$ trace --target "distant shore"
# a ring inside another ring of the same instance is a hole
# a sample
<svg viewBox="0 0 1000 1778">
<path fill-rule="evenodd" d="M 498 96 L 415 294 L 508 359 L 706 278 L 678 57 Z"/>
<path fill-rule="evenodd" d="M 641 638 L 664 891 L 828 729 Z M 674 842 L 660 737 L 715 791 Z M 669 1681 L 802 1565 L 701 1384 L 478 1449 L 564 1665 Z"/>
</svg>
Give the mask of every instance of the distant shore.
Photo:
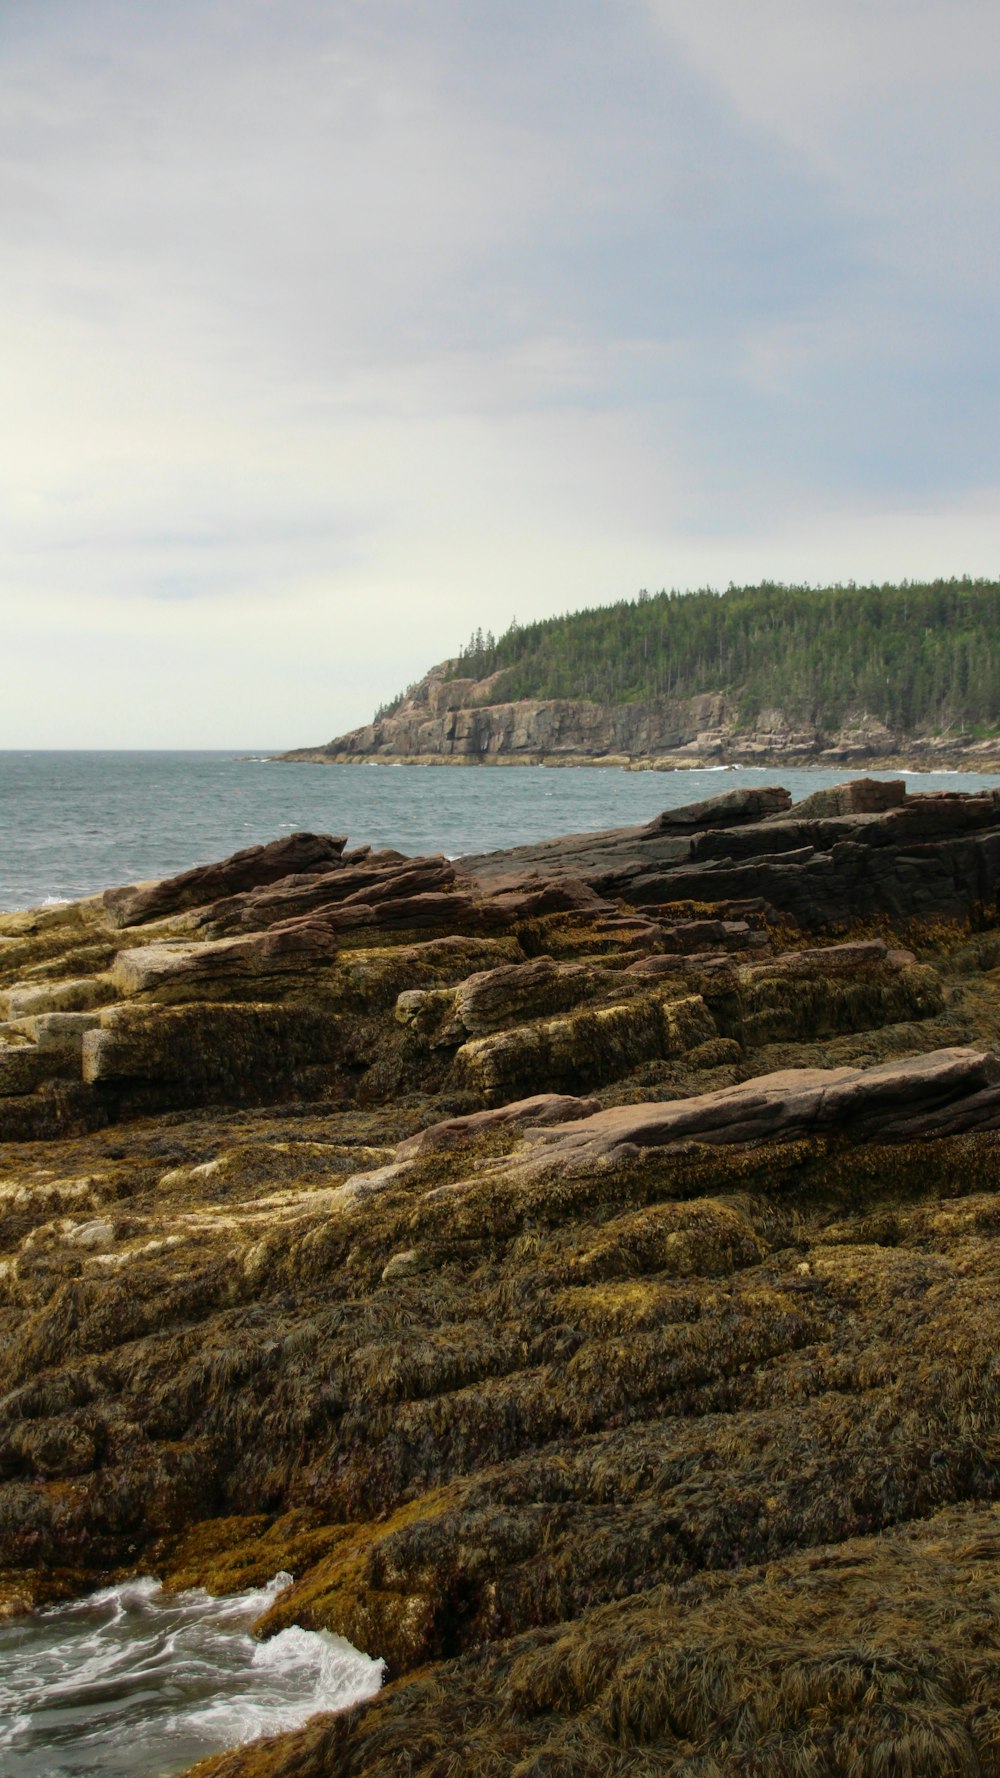
<svg viewBox="0 0 1000 1778">
<path fill-rule="evenodd" d="M 754 768 L 861 772 L 897 770 L 910 773 L 959 772 L 1000 774 L 1000 748 L 995 745 L 983 751 L 959 750 L 948 752 L 932 748 L 881 755 L 832 751 L 818 754 L 771 749 L 734 759 L 707 752 L 635 757 L 622 754 L 458 754 L 428 753 L 414 754 L 329 752 L 322 749 L 300 749 L 270 756 L 274 762 L 327 765 L 376 766 L 605 768 L 638 772 L 652 771 L 717 770 L 735 771 Z"/>
</svg>

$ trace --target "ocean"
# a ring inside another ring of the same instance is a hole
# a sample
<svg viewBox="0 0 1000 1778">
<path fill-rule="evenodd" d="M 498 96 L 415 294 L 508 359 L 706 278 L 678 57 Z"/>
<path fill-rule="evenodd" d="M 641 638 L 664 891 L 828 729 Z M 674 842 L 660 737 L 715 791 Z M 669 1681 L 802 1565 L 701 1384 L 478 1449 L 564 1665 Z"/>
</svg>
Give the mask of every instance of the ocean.
<svg viewBox="0 0 1000 1778">
<path fill-rule="evenodd" d="M 784 784 L 798 801 L 815 789 L 844 781 L 851 771 L 726 768 L 633 772 L 615 768 L 334 766 L 275 761 L 258 752 L 0 752 L 0 909 L 8 910 L 87 895 L 111 885 L 169 875 L 295 830 L 346 833 L 352 844 L 366 842 L 411 853 L 444 853 L 451 857 L 574 832 L 646 821 L 659 812 L 740 785 Z M 966 773 L 907 774 L 878 771 L 875 777 L 905 777 L 911 790 L 1000 786 L 1000 778 Z"/>
</svg>

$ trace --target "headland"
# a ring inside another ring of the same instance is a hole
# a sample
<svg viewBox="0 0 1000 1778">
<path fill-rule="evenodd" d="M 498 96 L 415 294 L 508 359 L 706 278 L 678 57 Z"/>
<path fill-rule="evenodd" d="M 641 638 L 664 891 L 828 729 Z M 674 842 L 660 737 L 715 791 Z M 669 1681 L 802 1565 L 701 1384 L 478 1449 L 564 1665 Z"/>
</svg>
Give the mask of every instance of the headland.
<svg viewBox="0 0 1000 1778">
<path fill-rule="evenodd" d="M 661 594 L 512 628 L 498 639 L 477 632 L 459 656 L 440 663 L 378 711 L 370 724 L 281 757 L 318 763 L 414 763 L 444 765 L 590 765 L 667 770 L 730 764 L 793 768 L 996 771 L 1000 759 L 1000 733 L 996 720 L 1000 665 L 1000 585 L 954 580 L 919 586 L 792 588 L 770 584 L 715 593 Z"/>
</svg>

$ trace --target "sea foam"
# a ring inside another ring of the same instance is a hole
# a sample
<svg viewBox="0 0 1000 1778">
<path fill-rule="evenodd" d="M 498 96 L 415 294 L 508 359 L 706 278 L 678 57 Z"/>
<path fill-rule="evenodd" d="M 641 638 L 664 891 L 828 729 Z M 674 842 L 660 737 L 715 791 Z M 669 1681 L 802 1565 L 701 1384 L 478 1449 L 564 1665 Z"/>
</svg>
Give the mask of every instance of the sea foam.
<svg viewBox="0 0 1000 1778">
<path fill-rule="evenodd" d="M 291 1627 L 262 1643 L 249 1634 L 251 1625 L 292 1581 L 282 1573 L 265 1586 L 227 1598 L 216 1598 L 199 1589 L 168 1596 L 153 1578 L 130 1581 L 0 1628 L 0 1766 L 5 1778 L 96 1778 L 100 1774 L 128 1774 L 143 1778 L 167 1778 L 218 1748 L 299 1726 L 316 1712 L 340 1709 L 375 1695 L 385 1668 L 338 1636 Z"/>
</svg>

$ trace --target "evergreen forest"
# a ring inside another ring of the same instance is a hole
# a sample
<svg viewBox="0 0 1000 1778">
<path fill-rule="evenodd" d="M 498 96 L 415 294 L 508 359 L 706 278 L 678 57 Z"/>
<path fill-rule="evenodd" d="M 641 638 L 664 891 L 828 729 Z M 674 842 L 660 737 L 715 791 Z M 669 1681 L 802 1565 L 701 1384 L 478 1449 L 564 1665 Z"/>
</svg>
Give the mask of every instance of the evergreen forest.
<svg viewBox="0 0 1000 1778">
<path fill-rule="evenodd" d="M 1000 582 L 967 579 L 878 586 L 839 585 L 819 588 L 771 583 L 715 591 L 641 593 L 634 599 L 523 625 L 514 622 L 500 638 L 477 631 L 448 667 L 447 678 L 499 676 L 489 701 L 566 698 L 613 704 L 662 701 L 718 690 L 738 695 L 740 720 L 751 721 L 761 709 L 774 708 L 827 729 L 863 712 L 881 718 L 896 732 L 993 732 L 1000 721 Z"/>
</svg>

